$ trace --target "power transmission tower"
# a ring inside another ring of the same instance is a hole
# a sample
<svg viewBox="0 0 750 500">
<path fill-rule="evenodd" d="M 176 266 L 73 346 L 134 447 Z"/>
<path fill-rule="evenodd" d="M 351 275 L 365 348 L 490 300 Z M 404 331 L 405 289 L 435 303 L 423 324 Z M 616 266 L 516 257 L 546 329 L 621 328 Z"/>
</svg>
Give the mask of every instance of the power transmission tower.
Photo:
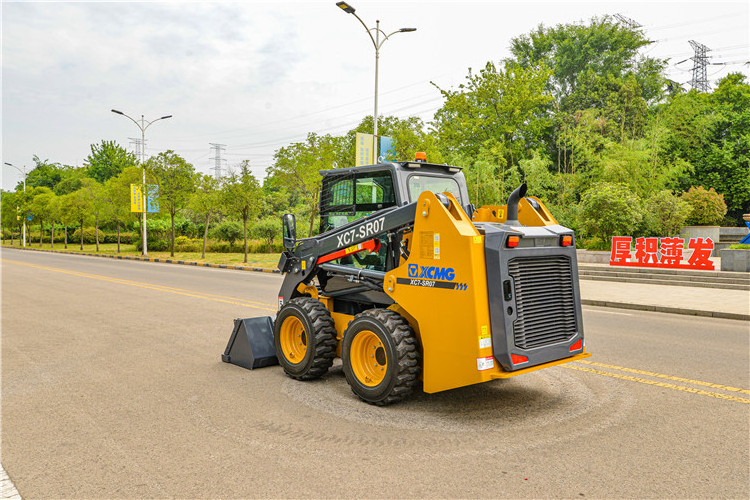
<svg viewBox="0 0 750 500">
<path fill-rule="evenodd" d="M 143 161 L 143 155 L 142 146 L 141 142 L 142 142 L 141 138 L 135 138 L 129 137 L 130 145 L 131 145 L 135 146 L 133 148 L 136 155 L 140 163 L 141 162 Z"/>
<path fill-rule="evenodd" d="M 217 180 L 221 179 L 222 166 L 222 162 L 225 162 L 226 160 L 221 158 L 221 154 L 227 146 L 223 144 L 209 143 L 212 147 L 214 153 L 214 157 L 210 159 L 214 161 L 214 176 Z"/>
<path fill-rule="evenodd" d="M 691 58 L 694 62 L 690 84 L 692 88 L 705 92 L 709 92 L 709 84 L 707 76 L 707 66 L 709 63 L 707 53 L 711 50 L 704 45 L 693 40 L 688 41 L 695 53 L 693 57 Z"/>
<path fill-rule="evenodd" d="M 634 30 L 642 28 L 642 25 L 634 20 L 618 13 L 613 16 L 623 24 Z"/>
</svg>

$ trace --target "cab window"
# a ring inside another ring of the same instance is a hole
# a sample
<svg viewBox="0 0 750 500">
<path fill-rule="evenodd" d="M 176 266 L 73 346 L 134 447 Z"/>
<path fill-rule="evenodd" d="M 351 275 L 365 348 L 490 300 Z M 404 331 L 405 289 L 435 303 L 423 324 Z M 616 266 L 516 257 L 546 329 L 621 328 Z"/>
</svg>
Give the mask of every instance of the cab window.
<svg viewBox="0 0 750 500">
<path fill-rule="evenodd" d="M 408 189 L 411 203 L 416 201 L 420 194 L 425 191 L 430 191 L 434 193 L 439 193 L 448 192 L 454 196 L 461 205 L 463 203 L 461 197 L 458 184 L 453 178 L 433 176 L 418 174 L 413 174 L 408 179 Z"/>
</svg>

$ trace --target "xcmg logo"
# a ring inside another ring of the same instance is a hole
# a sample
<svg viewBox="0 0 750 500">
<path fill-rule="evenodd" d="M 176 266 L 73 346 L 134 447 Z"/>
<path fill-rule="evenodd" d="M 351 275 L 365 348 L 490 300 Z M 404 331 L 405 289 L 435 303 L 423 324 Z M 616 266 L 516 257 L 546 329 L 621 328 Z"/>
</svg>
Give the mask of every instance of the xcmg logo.
<svg viewBox="0 0 750 500">
<path fill-rule="evenodd" d="M 453 280 L 455 277 L 455 272 L 453 268 L 447 268 L 431 266 L 420 266 L 416 264 L 408 264 L 408 277 L 411 278 L 427 279 L 432 280 Z"/>
</svg>

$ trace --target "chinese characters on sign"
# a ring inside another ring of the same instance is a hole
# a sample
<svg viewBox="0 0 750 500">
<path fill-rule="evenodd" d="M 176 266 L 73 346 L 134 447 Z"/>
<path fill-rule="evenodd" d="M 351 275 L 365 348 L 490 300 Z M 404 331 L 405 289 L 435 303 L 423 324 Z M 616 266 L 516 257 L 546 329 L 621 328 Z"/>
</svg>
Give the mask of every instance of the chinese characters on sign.
<svg viewBox="0 0 750 500">
<path fill-rule="evenodd" d="M 144 195 L 143 197 L 141 186 L 137 184 L 131 184 L 130 194 L 131 208 L 131 212 L 136 212 L 143 213 L 143 205 Z M 145 197 L 147 213 L 159 213 L 159 204 L 158 195 L 159 197 L 158 185 L 148 185 L 148 195 Z"/>
<path fill-rule="evenodd" d="M 710 238 L 689 238 L 687 249 L 693 251 L 687 261 L 683 263 L 684 239 L 677 237 L 667 237 L 663 238 L 649 237 L 636 238 L 634 256 L 631 247 L 633 237 L 615 236 L 612 241 L 612 248 L 609 265 L 616 266 L 649 267 L 714 270 L 714 263 L 709 259 L 714 248 L 714 241 Z"/>
</svg>

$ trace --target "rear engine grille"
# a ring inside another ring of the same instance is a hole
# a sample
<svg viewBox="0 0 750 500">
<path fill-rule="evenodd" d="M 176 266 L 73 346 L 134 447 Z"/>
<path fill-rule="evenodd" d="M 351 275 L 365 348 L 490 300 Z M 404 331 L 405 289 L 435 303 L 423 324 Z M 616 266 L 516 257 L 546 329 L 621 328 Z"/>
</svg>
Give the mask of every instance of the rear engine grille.
<svg viewBox="0 0 750 500">
<path fill-rule="evenodd" d="M 520 257 L 509 260 L 509 274 L 514 279 L 517 315 L 517 319 L 513 325 L 515 346 L 524 349 L 533 348 L 552 344 L 568 340 L 576 334 L 577 330 L 575 301 L 570 258 L 561 256 Z"/>
</svg>

